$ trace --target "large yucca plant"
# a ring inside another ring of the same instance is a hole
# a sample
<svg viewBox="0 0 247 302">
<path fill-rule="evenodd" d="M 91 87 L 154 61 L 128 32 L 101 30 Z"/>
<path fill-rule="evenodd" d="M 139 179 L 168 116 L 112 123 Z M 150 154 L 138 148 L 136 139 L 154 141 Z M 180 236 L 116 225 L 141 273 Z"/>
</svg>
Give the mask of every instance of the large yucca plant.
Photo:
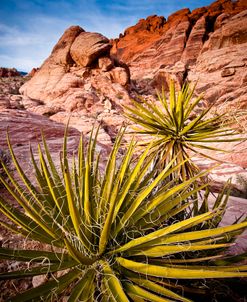
<svg viewBox="0 0 247 302">
<path fill-rule="evenodd" d="M 0 174 L 0 179 L 12 197 L 19 206 L 14 208 L 6 198 L 0 197 L 0 211 L 9 218 L 9 222 L 1 221 L 1 225 L 14 232 L 28 238 L 44 243 L 44 250 L 31 250 L 0 248 L 0 258 L 30 263 L 26 269 L 1 273 L 0 280 L 46 274 L 49 280 L 45 283 L 9 299 L 9 301 L 58 301 L 61 294 L 69 295 L 69 301 L 119 301 L 191 301 L 176 292 L 178 279 L 186 280 L 214 278 L 226 278 L 247 276 L 246 265 L 218 265 L 214 260 L 220 258 L 221 250 L 228 247 L 233 237 L 247 226 L 247 221 L 229 226 L 209 229 L 204 227 L 206 222 L 212 222 L 223 213 L 221 207 L 216 207 L 212 210 L 183 221 L 174 221 L 173 225 L 166 222 L 175 215 L 186 208 L 190 202 L 188 197 L 194 193 L 186 189 L 203 173 L 181 183 L 169 183 L 162 188 L 158 185 L 180 166 L 172 167 L 175 160 L 171 161 L 159 175 L 155 177 L 150 167 L 153 159 L 146 160 L 152 144 L 142 153 L 137 161 L 133 163 L 135 143 L 131 142 L 124 156 L 120 160 L 117 156 L 123 133 L 122 131 L 118 136 L 110 154 L 104 172 L 100 172 L 100 155 L 96 153 L 96 139 L 90 138 L 87 148 L 84 147 L 84 141 L 81 137 L 78 149 L 78 160 L 74 156 L 70 165 L 66 146 L 67 136 L 65 132 L 63 151 L 61 157 L 61 171 L 55 166 L 44 138 L 42 147 L 38 147 L 39 157 L 37 161 L 31 148 L 31 158 L 37 182 L 31 182 L 19 164 L 8 137 L 9 147 L 13 162 L 21 180 L 16 179 L 2 163 L 9 180 L 8 183 Z M 204 256 L 203 251 L 210 251 L 210 255 Z M 55 273 L 59 271 L 64 273 L 58 277 Z M 194 188 L 194 192 L 206 186 Z M 192 231 L 196 226 L 198 231 Z"/>
<path fill-rule="evenodd" d="M 176 156 L 175 165 L 182 162 L 187 159 L 178 171 L 177 175 L 182 179 L 187 179 L 198 173 L 199 169 L 190 158 L 194 153 L 210 158 L 206 150 L 225 151 L 212 147 L 212 143 L 238 141 L 242 140 L 233 136 L 240 133 L 230 127 L 230 121 L 226 122 L 224 118 L 224 114 L 213 117 L 209 115 L 212 105 L 206 109 L 200 109 L 199 104 L 202 99 L 202 95 L 193 99 L 195 86 L 191 89 L 189 84 L 185 84 L 181 90 L 176 93 L 174 82 L 170 81 L 169 98 L 167 99 L 164 89 L 161 93 L 157 92 L 158 99 L 154 101 L 148 101 L 142 98 L 139 100 L 132 100 L 132 107 L 126 106 L 126 116 L 135 123 L 134 133 L 143 135 L 139 144 L 145 148 L 153 139 L 153 145 L 150 153 L 156 154 L 156 160 L 161 164 L 161 169 Z M 195 110 L 199 111 L 196 114 Z"/>
</svg>

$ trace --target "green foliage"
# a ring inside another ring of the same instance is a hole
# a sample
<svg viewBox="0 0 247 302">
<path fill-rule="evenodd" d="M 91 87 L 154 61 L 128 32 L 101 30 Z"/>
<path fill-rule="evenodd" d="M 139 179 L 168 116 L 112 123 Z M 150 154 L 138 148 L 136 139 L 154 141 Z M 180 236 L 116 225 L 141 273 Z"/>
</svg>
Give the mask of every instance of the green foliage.
<svg viewBox="0 0 247 302">
<path fill-rule="evenodd" d="M 51 277 L 55 272 L 64 271 L 61 277 L 52 277 L 45 283 L 18 295 L 8 301 L 58 301 L 58 297 L 66 291 L 70 291 L 69 301 L 119 301 L 191 301 L 178 292 L 177 280 L 185 280 L 192 283 L 193 279 L 245 277 L 247 274 L 246 265 L 233 265 L 221 256 L 221 251 L 229 247 L 235 236 L 247 227 L 246 221 L 229 226 L 214 228 L 222 214 L 223 194 L 219 199 L 212 210 L 207 209 L 207 193 L 204 198 L 204 210 L 196 216 L 171 223 L 173 217 L 190 206 L 189 197 L 206 186 L 198 186 L 192 191 L 188 190 L 192 183 L 203 175 L 203 172 L 182 183 L 172 181 L 161 187 L 158 185 L 185 164 L 175 165 L 175 158 L 156 177 L 150 168 L 153 159 L 148 155 L 153 146 L 149 145 L 136 162 L 134 160 L 135 144 L 133 139 L 123 157 L 118 158 L 118 153 L 124 131 L 119 132 L 103 172 L 100 168 L 101 164 L 100 155 L 96 153 L 96 139 L 91 136 L 86 149 L 82 136 L 78 148 L 78 157 L 73 156 L 71 161 L 67 152 L 67 130 L 64 139 L 60 170 L 56 167 L 44 138 L 43 146 L 38 146 L 38 161 L 30 148 L 32 162 L 36 177 L 36 182 L 32 182 L 21 168 L 8 138 L 10 153 L 21 182 L 15 179 L 3 162 L 2 164 L 9 179 L 8 183 L 0 174 L 0 180 L 20 207 L 13 207 L 7 199 L 0 197 L 0 211 L 10 219 L 8 223 L 1 221 L 1 225 L 16 233 L 45 244 L 43 250 L 25 250 L 0 248 L 0 258 L 30 263 L 28 269 L 1 273 L 0 280 L 29 277 L 44 274 Z M 225 264 L 218 264 L 220 257 Z M 50 246 L 49 252 L 45 247 Z"/>
<path fill-rule="evenodd" d="M 136 124 L 135 133 L 143 135 L 143 139 L 141 144 L 145 149 L 152 139 L 153 143 L 151 153 L 156 155 L 156 158 L 161 165 L 161 169 L 175 157 L 174 165 L 185 161 L 177 173 L 182 180 L 187 179 L 198 173 L 198 168 L 190 159 L 189 153 L 194 152 L 208 158 L 207 150 L 223 151 L 210 146 L 210 143 L 239 141 L 241 139 L 232 137 L 239 133 L 231 128 L 225 121 L 223 127 L 224 115 L 220 115 L 215 117 L 207 117 L 211 107 L 203 110 L 199 113 L 195 115 L 195 110 L 202 98 L 202 96 L 193 99 L 193 95 L 195 87 L 192 90 L 188 84 L 184 85 L 181 91 L 176 94 L 174 82 L 170 83 L 169 99 L 166 99 L 165 92 L 157 93 L 158 100 L 154 101 L 147 101 L 141 98 L 141 102 L 133 99 L 133 107 L 126 107 L 126 116 Z"/>
</svg>

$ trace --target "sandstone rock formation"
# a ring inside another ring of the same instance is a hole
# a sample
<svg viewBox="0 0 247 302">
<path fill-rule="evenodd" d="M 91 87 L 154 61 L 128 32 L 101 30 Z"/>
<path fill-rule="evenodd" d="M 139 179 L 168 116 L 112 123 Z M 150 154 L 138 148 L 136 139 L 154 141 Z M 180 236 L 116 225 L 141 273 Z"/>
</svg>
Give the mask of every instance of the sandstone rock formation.
<svg viewBox="0 0 247 302">
<path fill-rule="evenodd" d="M 96 147 L 105 159 L 120 127 L 125 121 L 119 106 L 128 103 L 134 91 L 148 98 L 153 98 L 155 88 L 164 86 L 167 90 L 170 79 L 175 80 L 178 89 L 187 80 L 197 82 L 196 94 L 205 93 L 205 98 L 208 102 L 216 104 L 215 108 L 220 112 L 226 107 L 231 107 L 231 113 L 238 116 L 238 109 L 247 109 L 247 0 L 219 0 L 208 7 L 199 8 L 191 12 L 186 8 L 171 15 L 167 20 L 163 17 L 153 16 L 140 20 L 138 24 L 127 29 L 119 38 L 111 42 L 99 33 L 88 33 L 78 26 L 73 26 L 66 30 L 53 49 L 51 54 L 40 68 L 32 70 L 26 78 L 14 78 L 20 75 L 16 70 L 0 68 L 0 150 L 7 151 L 6 131 L 8 127 L 11 140 L 16 156 L 29 177 L 33 178 L 33 170 L 30 163 L 29 141 L 34 148 L 34 156 L 38 157 L 37 142 L 41 142 L 41 129 L 45 135 L 52 157 L 58 167 L 60 163 L 59 153 L 63 144 L 64 126 L 70 117 L 70 124 L 67 153 L 71 157 L 76 150 L 81 133 L 85 134 L 85 142 L 93 125 L 101 126 Z M 230 178 L 236 194 L 246 195 L 247 165 L 247 142 L 243 144 L 220 144 L 213 146 L 231 151 L 235 148 L 238 153 L 217 154 L 219 159 L 226 162 L 211 171 L 212 187 L 216 190 L 221 190 L 224 183 Z M 231 198 L 223 223 L 233 222 L 246 210 L 246 199 Z M 32 246 L 26 237 L 20 245 L 20 236 L 14 236 L 0 226 L 1 239 L 6 247 Z M 197 156 L 192 159 L 203 169 L 212 168 L 216 163 Z M 0 295 L 4 301 L 10 296 L 11 290 L 16 293 L 20 286 L 11 282 Z M 245 233 L 237 246 L 245 251 L 247 238 Z M 247 130 L 247 119 L 245 114 L 245 121 L 241 120 L 241 127 Z M 41 281 L 33 278 L 33 287 Z M 27 79 L 31 79 L 22 86 L 19 93 L 19 88 Z M 22 287 L 32 286 L 25 282 Z M 216 156 L 214 151 L 208 155 Z"/>
<path fill-rule="evenodd" d="M 52 115 L 60 111 L 73 112 L 80 112 L 83 114 L 99 114 L 109 109 L 105 107 L 105 102 L 110 101 L 114 110 L 121 102 L 128 102 L 129 98 L 128 89 L 129 79 L 129 74 L 128 67 L 111 58 L 109 53 L 111 46 L 108 39 L 101 34 L 86 32 L 78 26 L 73 26 L 67 29 L 53 49 L 51 55 L 35 73 L 34 75 L 20 90 L 23 95 L 29 98 L 42 101 L 44 105 L 32 110 L 38 113 Z M 122 95 L 121 101 L 116 98 L 117 93 Z"/>
<path fill-rule="evenodd" d="M 90 67 L 94 61 L 98 58 L 103 54 L 108 54 L 111 47 L 111 46 L 108 39 L 102 35 L 97 33 L 81 32 L 76 38 L 72 44 L 71 47 L 70 52 L 71 56 L 75 63 L 79 66 L 86 67 Z"/>
<path fill-rule="evenodd" d="M 0 78 L 3 77 L 10 77 L 21 76 L 21 74 L 14 68 L 8 68 L 0 67 Z"/>
<path fill-rule="evenodd" d="M 111 41 L 100 34 L 85 32 L 80 26 L 73 26 L 66 30 L 53 49 L 51 54 L 39 69 L 34 71 L 30 80 L 22 86 L 21 90 L 22 95 L 11 95 L 7 98 L 0 95 L 0 110 L 23 109 L 35 116 L 43 115 L 43 123 L 50 127 L 51 120 L 60 124 L 65 124 L 70 116 L 70 125 L 84 134 L 88 133 L 95 121 L 102 124 L 100 135 L 100 141 L 108 146 L 114 140 L 118 129 L 125 120 L 121 113 L 121 105 L 128 103 L 131 97 L 135 96 L 135 92 L 151 99 L 155 93 L 154 89 L 163 86 L 168 89 L 170 79 L 175 80 L 178 89 L 187 80 L 198 83 L 196 90 L 197 94 L 204 93 L 206 101 L 214 103 L 223 107 L 233 107 L 236 114 L 237 108 L 246 108 L 247 62 L 246 52 L 247 18 L 247 6 L 246 1 L 219 0 L 208 7 L 202 7 L 191 12 L 187 9 L 183 9 L 169 16 L 167 20 L 163 17 L 153 16 L 140 20 L 138 24 L 127 29 L 117 40 Z M 232 148 L 241 149 L 241 154 L 218 155 L 222 159 L 239 165 L 239 174 L 247 164 L 245 159 L 247 143 L 240 145 L 229 145 L 222 147 L 231 150 Z M 228 169 L 234 173 L 236 172 L 232 166 L 226 165 L 224 172 Z M 241 122 L 243 127 L 247 127 L 247 122 Z M 220 108 L 218 113 L 226 108 Z"/>
<path fill-rule="evenodd" d="M 247 66 L 247 2 L 243 0 L 234 1 L 228 0 L 218 0 L 209 6 L 196 9 L 191 12 L 187 9 L 183 9 L 169 16 L 166 21 L 164 17 L 152 16 L 141 20 L 135 25 L 125 30 L 124 34 L 112 42 L 113 46 L 111 50 L 112 54 L 129 65 L 132 79 L 136 81 L 140 93 L 149 93 L 155 87 L 168 86 L 169 80 L 174 79 L 179 87 L 186 80 L 199 83 L 196 90 L 198 94 L 204 92 L 206 100 L 218 104 L 238 99 L 242 108 L 247 106 L 246 78 Z"/>
<path fill-rule="evenodd" d="M 192 81 L 198 80 L 197 91 L 198 93 L 205 92 L 205 98 L 211 103 L 224 104 L 233 108 L 239 106 L 239 108 L 247 108 L 247 85 L 246 81 L 247 69 L 247 55 L 246 51 L 247 47 L 247 10 L 244 11 L 226 19 L 224 19 L 222 26 L 218 28 L 210 35 L 208 40 L 204 44 L 198 56 L 196 63 L 188 73 L 188 79 Z"/>
<path fill-rule="evenodd" d="M 32 68 L 32 70 L 25 76 L 29 78 L 34 76 L 34 74 L 40 69 L 38 68 Z"/>
<path fill-rule="evenodd" d="M 19 89 L 24 83 L 26 79 L 25 78 L 18 75 L 19 76 L 4 77 L 0 77 L 0 110 L 3 109 L 21 109 L 22 107 L 21 101 L 23 97 L 19 95 Z"/>
<path fill-rule="evenodd" d="M 136 25 L 129 28 L 116 39 L 112 41 L 113 46 L 111 50 L 111 54 L 129 65 L 131 77 L 138 93 L 148 96 L 155 93 L 155 88 L 161 89 L 162 86 L 167 90 L 171 79 L 175 81 L 177 88 L 181 87 L 186 80 L 197 84 L 195 93 L 199 95 L 203 93 L 206 103 L 215 105 L 215 114 L 226 112 L 235 117 L 236 126 L 246 132 L 247 126 L 246 111 L 247 105 L 247 2 L 243 0 L 234 1 L 228 0 L 218 0 L 209 6 L 196 9 L 191 12 L 187 9 L 183 9 L 173 14 L 167 18 L 155 16 L 151 16 L 146 19 L 141 19 Z M 227 153 L 217 155 L 221 160 L 247 167 L 247 141 L 239 145 L 235 144 L 221 144 L 216 146 L 226 150 L 236 149 L 238 153 Z"/>
</svg>

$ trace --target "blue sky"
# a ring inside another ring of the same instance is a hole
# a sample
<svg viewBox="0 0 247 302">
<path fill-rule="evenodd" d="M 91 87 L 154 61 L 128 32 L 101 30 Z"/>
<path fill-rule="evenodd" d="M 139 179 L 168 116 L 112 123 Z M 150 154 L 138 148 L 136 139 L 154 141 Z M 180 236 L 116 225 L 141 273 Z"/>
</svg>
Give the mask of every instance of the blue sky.
<svg viewBox="0 0 247 302">
<path fill-rule="evenodd" d="M 35 67 L 40 66 L 44 60 L 50 53 L 53 47 L 66 28 L 72 25 L 79 25 L 87 31 L 99 32 L 110 38 L 116 37 L 128 27 L 134 25 L 140 19 L 155 14 L 167 17 L 172 13 L 182 8 L 188 7 L 192 10 L 195 8 L 208 5 L 214 1 L 210 0 L 203 0 L 199 1 L 193 0 L 115 0 L 108 1 L 94 0 L 26 0 L 0 0 L 0 66 L 7 67 L 15 67 L 19 70 L 28 71 Z"/>
</svg>

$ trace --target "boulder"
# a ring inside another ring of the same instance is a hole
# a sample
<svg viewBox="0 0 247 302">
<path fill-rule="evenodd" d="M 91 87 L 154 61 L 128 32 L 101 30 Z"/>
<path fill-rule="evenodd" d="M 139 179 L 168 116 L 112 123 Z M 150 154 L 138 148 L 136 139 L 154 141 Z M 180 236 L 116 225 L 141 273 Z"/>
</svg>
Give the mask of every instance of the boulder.
<svg viewBox="0 0 247 302">
<path fill-rule="evenodd" d="M 125 69 L 126 68 L 120 67 L 114 67 L 116 68 L 112 69 L 111 74 L 112 78 L 115 83 L 119 83 L 120 85 L 125 86 L 129 83 L 129 76 Z"/>
<path fill-rule="evenodd" d="M 0 111 L 4 109 L 8 109 L 11 108 L 10 100 L 9 99 L 5 97 L 1 97 L 0 100 Z"/>
<path fill-rule="evenodd" d="M 140 31 L 145 31 L 153 33 L 156 33 L 157 31 L 161 31 L 163 27 L 166 22 L 166 19 L 162 16 L 161 16 L 154 15 L 150 16 L 145 19 L 140 19 L 137 24 L 126 29 L 124 33 L 124 36 L 131 35 L 139 32 Z"/>
<path fill-rule="evenodd" d="M 161 91 L 164 88 L 166 91 L 169 90 L 169 85 L 171 80 L 174 81 L 177 90 L 181 89 L 182 85 L 183 85 L 184 79 L 186 72 L 186 66 L 183 62 L 179 61 L 174 65 L 175 66 L 160 68 L 154 75 L 154 77 L 152 81 L 152 86 L 157 89 Z"/>
<path fill-rule="evenodd" d="M 110 70 L 114 65 L 113 60 L 109 57 L 101 57 L 98 59 L 98 63 L 99 67 L 101 70 L 106 72 Z"/>
<path fill-rule="evenodd" d="M 95 62 L 97 58 L 108 53 L 111 47 L 111 46 L 108 39 L 102 35 L 97 33 L 81 32 L 77 37 L 71 46 L 70 52 L 71 56 L 75 63 L 79 66 L 86 67 L 91 66 L 93 62 Z"/>
<path fill-rule="evenodd" d="M 85 31 L 80 27 L 78 26 L 71 26 L 66 30 L 57 43 L 54 47 L 52 51 L 51 55 L 48 59 L 48 64 L 51 61 L 56 64 L 61 64 L 65 65 L 74 63 L 73 59 L 71 58 L 70 49 L 77 36 L 78 36 Z M 45 65 L 47 61 L 45 61 L 43 65 Z"/>
</svg>

